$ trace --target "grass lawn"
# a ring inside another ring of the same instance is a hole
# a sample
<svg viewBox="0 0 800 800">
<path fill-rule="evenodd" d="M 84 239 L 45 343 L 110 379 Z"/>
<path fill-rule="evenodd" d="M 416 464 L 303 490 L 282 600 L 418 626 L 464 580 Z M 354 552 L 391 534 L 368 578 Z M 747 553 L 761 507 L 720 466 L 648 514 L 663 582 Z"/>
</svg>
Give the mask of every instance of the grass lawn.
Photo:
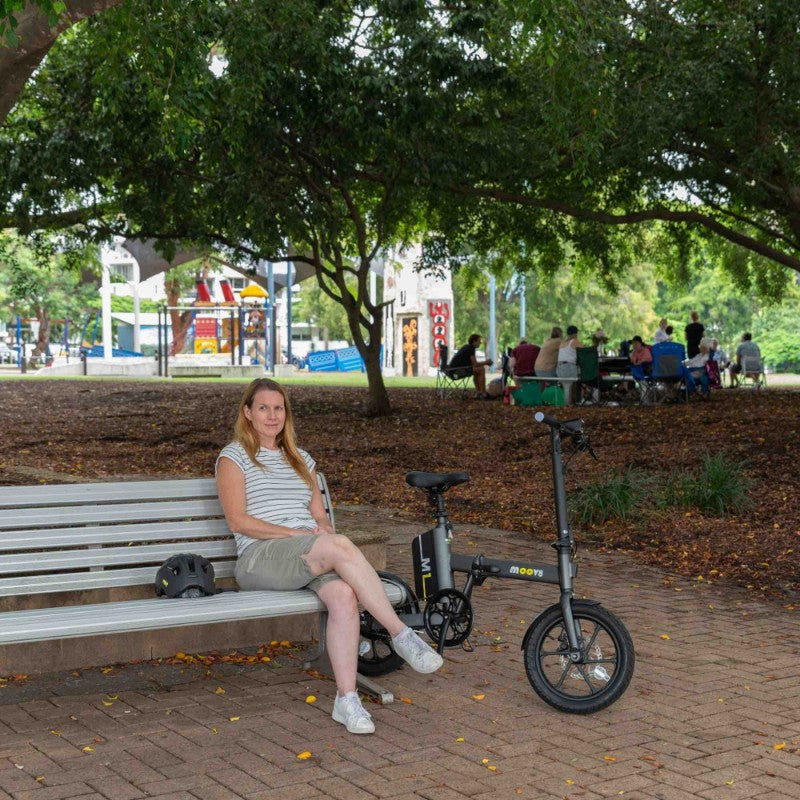
<svg viewBox="0 0 800 800">
<path fill-rule="evenodd" d="M 312 372 L 295 370 L 293 376 L 277 378 L 278 382 L 293 385 L 355 387 L 367 387 L 367 374 L 359 372 Z M 119 376 L 93 376 L 76 378 L 76 376 L 48 376 L 46 372 L 21 374 L 5 364 L 0 372 L 0 381 L 4 378 L 23 379 L 36 379 L 47 378 L 51 380 L 127 380 Z M 433 388 L 436 383 L 435 377 L 421 376 L 408 377 L 398 376 L 384 376 L 385 385 L 389 388 Z M 767 373 L 767 388 L 787 388 L 800 387 L 800 374 L 790 373 Z M 211 383 L 248 383 L 250 378 L 155 378 L 146 378 L 147 381 L 171 380 Z M 487 376 L 487 380 L 500 375 L 497 373 Z M 265 372 L 265 378 L 270 376 Z"/>
</svg>

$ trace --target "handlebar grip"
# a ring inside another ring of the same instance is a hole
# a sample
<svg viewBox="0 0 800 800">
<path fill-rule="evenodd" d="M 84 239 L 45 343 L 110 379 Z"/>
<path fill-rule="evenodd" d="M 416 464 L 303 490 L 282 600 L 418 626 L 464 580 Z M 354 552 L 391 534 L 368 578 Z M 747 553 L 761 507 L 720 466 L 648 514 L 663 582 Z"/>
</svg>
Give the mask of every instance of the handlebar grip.
<svg viewBox="0 0 800 800">
<path fill-rule="evenodd" d="M 536 412 L 534 415 L 534 419 L 538 422 L 543 422 L 547 424 L 552 427 L 561 427 L 561 421 L 557 419 L 542 412 Z"/>
</svg>

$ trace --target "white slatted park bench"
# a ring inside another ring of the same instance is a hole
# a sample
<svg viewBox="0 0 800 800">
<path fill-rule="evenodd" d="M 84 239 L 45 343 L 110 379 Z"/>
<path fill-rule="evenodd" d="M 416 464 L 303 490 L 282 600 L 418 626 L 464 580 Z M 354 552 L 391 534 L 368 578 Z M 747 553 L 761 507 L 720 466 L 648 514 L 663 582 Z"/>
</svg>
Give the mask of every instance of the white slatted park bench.
<svg viewBox="0 0 800 800">
<path fill-rule="evenodd" d="M 185 551 L 205 556 L 214 565 L 216 579 L 232 584 L 236 558 L 235 544 L 224 519 L 213 479 L 175 479 L 163 480 L 0 487 L 0 608 L 13 608 L 0 612 L 0 647 L 76 637 L 85 637 L 307 614 L 320 614 L 320 652 L 324 651 L 325 607 L 312 591 L 224 591 L 209 597 L 180 599 L 148 597 L 145 587 L 153 586 L 157 569 L 168 557 Z M 137 586 L 146 598 L 84 603 L 85 596 L 118 595 Z M 360 675 L 360 686 L 391 703 L 391 694 Z M 324 475 L 317 473 L 327 511 L 333 523 L 333 513 Z M 396 605 L 404 600 L 398 587 L 384 583 L 390 601 Z M 76 593 L 77 604 L 61 604 L 66 593 Z M 47 607 L 20 608 L 20 604 L 40 606 L 43 600 Z M 86 666 L 94 665 L 88 652 Z"/>
</svg>

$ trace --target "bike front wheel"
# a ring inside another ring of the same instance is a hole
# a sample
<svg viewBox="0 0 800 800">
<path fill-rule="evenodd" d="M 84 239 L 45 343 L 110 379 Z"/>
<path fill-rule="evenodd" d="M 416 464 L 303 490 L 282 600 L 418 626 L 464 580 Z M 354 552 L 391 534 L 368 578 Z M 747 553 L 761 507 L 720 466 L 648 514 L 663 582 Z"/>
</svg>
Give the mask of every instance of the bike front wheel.
<svg viewBox="0 0 800 800">
<path fill-rule="evenodd" d="M 563 712 L 581 714 L 594 713 L 614 703 L 627 689 L 633 674 L 635 658 L 633 642 L 624 624 L 613 614 L 598 604 L 590 601 L 572 601 L 573 618 L 579 630 L 580 659 L 574 663 L 569 657 L 569 643 L 561 606 L 556 604 L 544 611 L 530 626 L 523 641 L 524 659 L 527 676 L 534 690 L 546 703 Z"/>
</svg>

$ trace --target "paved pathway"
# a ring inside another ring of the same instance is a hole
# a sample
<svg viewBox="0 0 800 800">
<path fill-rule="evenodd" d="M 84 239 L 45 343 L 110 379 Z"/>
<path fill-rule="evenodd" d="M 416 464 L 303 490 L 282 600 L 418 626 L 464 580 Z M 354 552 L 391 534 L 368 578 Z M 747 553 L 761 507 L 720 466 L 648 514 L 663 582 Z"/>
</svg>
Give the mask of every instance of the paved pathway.
<svg viewBox="0 0 800 800">
<path fill-rule="evenodd" d="M 247 669 L 226 675 L 158 689 L 128 684 L 115 691 L 113 673 L 102 677 L 110 689 L 82 695 L 55 696 L 43 680 L 29 681 L 23 702 L 13 696 L 13 684 L 0 692 L 0 757 L 0 800 L 55 800 L 62 798 L 113 800 L 153 797 L 181 800 L 310 800 L 314 798 L 424 800 L 504 800 L 510 798 L 589 800 L 622 796 L 627 800 L 782 800 L 800 797 L 800 628 L 797 613 L 755 601 L 734 590 L 678 579 L 638 565 L 622 555 L 583 554 L 577 586 L 581 594 L 600 600 L 628 623 L 638 651 L 635 677 L 625 696 L 609 710 L 587 717 L 558 714 L 540 701 L 527 683 L 518 644 L 533 616 L 556 599 L 554 588 L 513 582 L 489 582 L 476 592 L 476 653 L 449 650 L 445 669 L 432 676 L 418 676 L 404 669 L 384 679 L 399 700 L 391 706 L 373 708 L 378 733 L 354 738 L 329 719 L 334 685 L 304 672 L 291 660 L 280 669 Z M 469 528 L 456 535 L 456 549 L 550 561 L 551 549 L 513 535 Z M 408 577 L 409 545 L 414 526 L 404 520 L 380 517 L 393 535 L 389 550 L 390 568 Z M 340 526 L 367 513 L 343 511 L 336 516 Z M 303 701 L 312 693 L 319 699 L 311 705 Z"/>
</svg>

